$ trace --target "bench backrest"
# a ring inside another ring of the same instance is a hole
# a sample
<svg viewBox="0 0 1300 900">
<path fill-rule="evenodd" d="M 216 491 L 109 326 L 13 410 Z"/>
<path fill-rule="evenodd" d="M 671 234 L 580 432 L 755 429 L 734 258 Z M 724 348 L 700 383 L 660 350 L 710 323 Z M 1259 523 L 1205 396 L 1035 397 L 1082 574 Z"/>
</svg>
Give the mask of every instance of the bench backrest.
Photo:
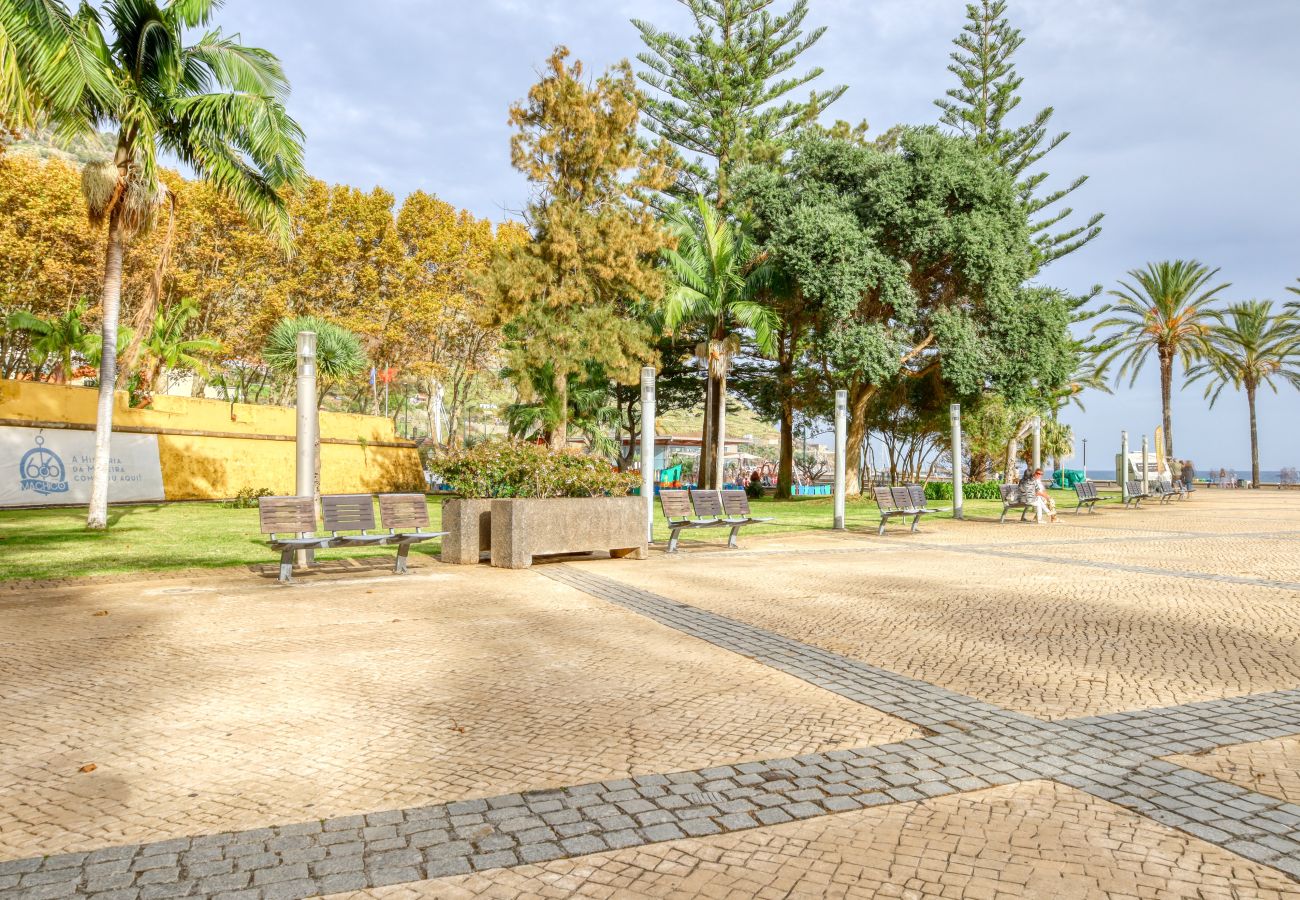
<svg viewBox="0 0 1300 900">
<path fill-rule="evenodd" d="M 1020 491 L 1018 485 L 1012 484 L 1000 484 L 999 489 L 1001 498 L 1004 505 L 1020 502 Z"/>
<path fill-rule="evenodd" d="M 749 517 L 751 512 L 747 493 L 741 489 L 731 489 L 721 491 L 721 500 L 723 509 L 728 517 Z"/>
<path fill-rule="evenodd" d="M 717 490 L 691 490 L 690 497 L 696 515 L 701 518 L 716 518 L 723 516 L 723 509 L 721 495 Z"/>
<path fill-rule="evenodd" d="M 346 495 L 321 495 L 322 521 L 324 530 L 334 533 L 342 531 L 367 531 L 376 528 L 373 499 L 370 494 L 350 494 Z"/>
<path fill-rule="evenodd" d="M 1135 480 L 1127 482 L 1127 491 L 1130 496 L 1141 495 L 1145 493 L 1142 489 L 1142 485 L 1140 481 Z"/>
<path fill-rule="evenodd" d="M 316 531 L 315 501 L 309 497 L 267 497 L 258 499 L 261 532 L 268 535 L 283 534 L 298 534 Z"/>
<path fill-rule="evenodd" d="M 914 484 L 906 485 L 912 507 L 918 509 L 924 508 L 926 504 L 925 488 L 921 485 Z"/>
<path fill-rule="evenodd" d="M 913 497 L 908 487 L 893 487 L 891 491 L 894 505 L 900 509 L 906 509 L 913 508 L 914 504 Z"/>
<path fill-rule="evenodd" d="M 899 508 L 896 504 L 891 488 L 885 487 L 877 487 L 872 489 L 874 497 L 880 510 L 885 511 L 891 511 Z"/>
<path fill-rule="evenodd" d="M 1088 489 L 1089 482 L 1076 482 L 1074 488 L 1077 497 L 1081 500 L 1091 499 Z"/>
<path fill-rule="evenodd" d="M 668 521 L 691 518 L 693 514 L 688 493 L 685 489 L 674 489 L 668 490 L 660 489 L 659 498 L 662 511 Z"/>
<path fill-rule="evenodd" d="M 381 526 L 390 530 L 405 529 L 419 529 L 429 526 L 430 520 L 426 500 L 423 494 L 379 494 L 379 502 Z"/>
</svg>

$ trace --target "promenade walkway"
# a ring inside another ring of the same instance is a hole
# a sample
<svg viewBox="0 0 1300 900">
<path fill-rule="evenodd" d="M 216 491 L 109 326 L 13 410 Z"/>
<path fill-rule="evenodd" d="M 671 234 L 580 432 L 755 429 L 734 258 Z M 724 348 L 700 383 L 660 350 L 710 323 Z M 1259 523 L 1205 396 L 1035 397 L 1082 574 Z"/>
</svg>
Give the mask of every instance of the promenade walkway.
<svg viewBox="0 0 1300 900">
<path fill-rule="evenodd" d="M 0 897 L 368 897 L 1300 897 L 1300 493 L 1199 491 L 1188 503 L 1063 518 L 1058 526 L 936 521 L 880 538 L 871 529 L 748 539 L 742 552 L 703 542 L 643 562 L 571 559 L 520 572 L 423 564 L 405 579 L 363 569 L 336 572 L 281 589 L 268 570 L 0 591 Z"/>
</svg>

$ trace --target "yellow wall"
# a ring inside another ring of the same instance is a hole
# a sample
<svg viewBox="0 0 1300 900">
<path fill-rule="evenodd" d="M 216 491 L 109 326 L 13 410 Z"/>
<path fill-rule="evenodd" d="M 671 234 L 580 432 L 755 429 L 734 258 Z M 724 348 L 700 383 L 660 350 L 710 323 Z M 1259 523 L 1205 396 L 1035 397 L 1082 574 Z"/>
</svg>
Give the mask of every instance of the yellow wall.
<svg viewBox="0 0 1300 900">
<path fill-rule="evenodd" d="M 158 434 L 164 490 L 168 500 L 228 498 L 245 488 L 267 488 L 278 494 L 295 493 L 295 412 L 292 408 L 228 403 L 224 401 L 157 395 L 150 409 L 129 409 L 127 393 L 117 392 L 114 427 L 196 432 L 203 434 Z M 381 417 L 325 412 L 320 414 L 322 493 L 375 492 L 405 489 L 424 485 L 415 445 L 396 436 L 391 420 Z M 0 380 L 0 419 L 5 425 L 43 422 L 94 425 L 98 392 L 89 388 Z M 290 440 L 262 440 L 255 436 L 283 436 Z"/>
</svg>

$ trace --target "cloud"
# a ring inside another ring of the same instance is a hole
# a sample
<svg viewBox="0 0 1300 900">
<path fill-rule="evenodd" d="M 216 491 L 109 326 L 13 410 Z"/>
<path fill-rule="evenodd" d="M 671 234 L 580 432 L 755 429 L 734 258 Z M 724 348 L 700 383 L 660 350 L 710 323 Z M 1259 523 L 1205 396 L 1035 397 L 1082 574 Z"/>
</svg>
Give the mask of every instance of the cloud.
<svg viewBox="0 0 1300 900">
<path fill-rule="evenodd" d="M 1017 57 L 1027 112 L 1053 105 L 1055 127 L 1072 135 L 1045 163 L 1057 183 L 1087 173 L 1091 180 L 1069 200 L 1081 215 L 1104 210 L 1106 231 L 1096 243 L 1046 270 L 1043 280 L 1075 290 L 1113 283 L 1125 270 L 1162 257 L 1196 257 L 1223 268 L 1236 296 L 1275 296 L 1300 275 L 1300 168 L 1294 160 L 1300 129 L 1295 109 L 1300 70 L 1292 43 L 1300 28 L 1300 3 L 1288 0 L 1225 4 L 1218 0 L 1011 0 L 1010 13 L 1026 40 Z M 689 27 L 689 15 L 676 0 L 374 0 L 361 4 L 331 0 L 229 0 L 221 14 L 222 25 L 281 55 L 295 87 L 290 107 L 307 129 L 309 167 L 319 177 L 367 188 L 379 183 L 401 197 L 418 187 L 494 219 L 524 205 L 528 185 L 509 167 L 507 107 L 525 94 L 552 48 L 563 42 L 594 72 L 640 51 L 633 16 L 679 32 Z M 851 120 L 867 119 L 877 131 L 897 122 L 934 122 L 938 113 L 931 102 L 950 86 L 950 41 L 963 25 L 964 0 L 811 0 L 807 25 L 829 27 L 806 61 L 825 68 L 824 83 L 851 87 L 830 115 Z M 1205 447 L 1197 461 L 1240 468 L 1248 459 L 1242 401 L 1226 395 L 1212 414 L 1192 392 L 1177 396 L 1179 451 Z M 1086 416 L 1068 419 L 1091 437 L 1153 429 L 1159 414 L 1153 382 L 1145 375 L 1138 391 L 1090 399 Z M 1300 463 L 1284 449 L 1299 444 L 1296 425 L 1280 423 L 1294 393 L 1263 400 L 1266 468 Z"/>
</svg>

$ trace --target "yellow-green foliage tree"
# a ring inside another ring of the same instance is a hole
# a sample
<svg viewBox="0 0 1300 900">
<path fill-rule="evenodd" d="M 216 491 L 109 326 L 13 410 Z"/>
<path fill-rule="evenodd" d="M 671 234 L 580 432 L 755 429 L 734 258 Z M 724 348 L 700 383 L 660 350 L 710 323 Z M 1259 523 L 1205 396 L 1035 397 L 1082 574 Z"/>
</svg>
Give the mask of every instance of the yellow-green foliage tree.
<svg viewBox="0 0 1300 900">
<path fill-rule="evenodd" d="M 426 410 L 428 430 L 440 443 L 449 442 L 457 432 L 456 426 L 475 382 L 498 361 L 500 334 L 487 303 L 489 285 L 485 277 L 495 252 L 507 253 L 527 242 L 527 233 L 519 223 L 504 223 L 494 230 L 493 225 L 420 190 L 406 197 L 397 218 L 397 230 L 406 258 L 401 321 L 404 328 L 403 360 L 428 399 Z"/>
<path fill-rule="evenodd" d="M 638 139 L 638 96 L 630 66 L 625 61 L 592 82 L 585 78 L 581 62 L 566 65 L 567 49 L 560 47 L 551 55 L 542 79 L 530 89 L 527 100 L 511 107 L 512 162 L 536 188 L 525 214 L 532 240 L 502 253 L 493 263 L 497 314 L 507 324 L 511 369 L 522 373 L 550 365 L 560 419 L 550 438 L 554 448 L 566 446 L 569 377 L 596 367 L 615 380 L 632 381 L 637 366 L 653 358 L 651 329 L 628 313 L 636 303 L 659 301 L 665 286 L 654 260 L 669 241 L 646 202 L 654 192 L 665 190 L 671 182 L 670 151 L 665 143 L 647 151 Z"/>
<path fill-rule="evenodd" d="M 44 159 L 19 150 L 0 155 L 0 323 L 20 309 L 44 318 L 65 314 L 82 298 L 88 299 L 87 320 L 99 322 L 99 297 L 104 261 L 101 236 L 94 232 L 86 219 L 80 171 L 66 160 L 57 157 Z M 124 274 L 123 295 L 138 298 L 149 284 L 160 235 L 154 234 L 139 241 L 140 252 L 128 258 Z M 24 366 L 25 335 L 0 328 L 0 377 L 15 377 Z M 163 173 L 169 184 L 180 180 L 172 173 Z"/>
</svg>

